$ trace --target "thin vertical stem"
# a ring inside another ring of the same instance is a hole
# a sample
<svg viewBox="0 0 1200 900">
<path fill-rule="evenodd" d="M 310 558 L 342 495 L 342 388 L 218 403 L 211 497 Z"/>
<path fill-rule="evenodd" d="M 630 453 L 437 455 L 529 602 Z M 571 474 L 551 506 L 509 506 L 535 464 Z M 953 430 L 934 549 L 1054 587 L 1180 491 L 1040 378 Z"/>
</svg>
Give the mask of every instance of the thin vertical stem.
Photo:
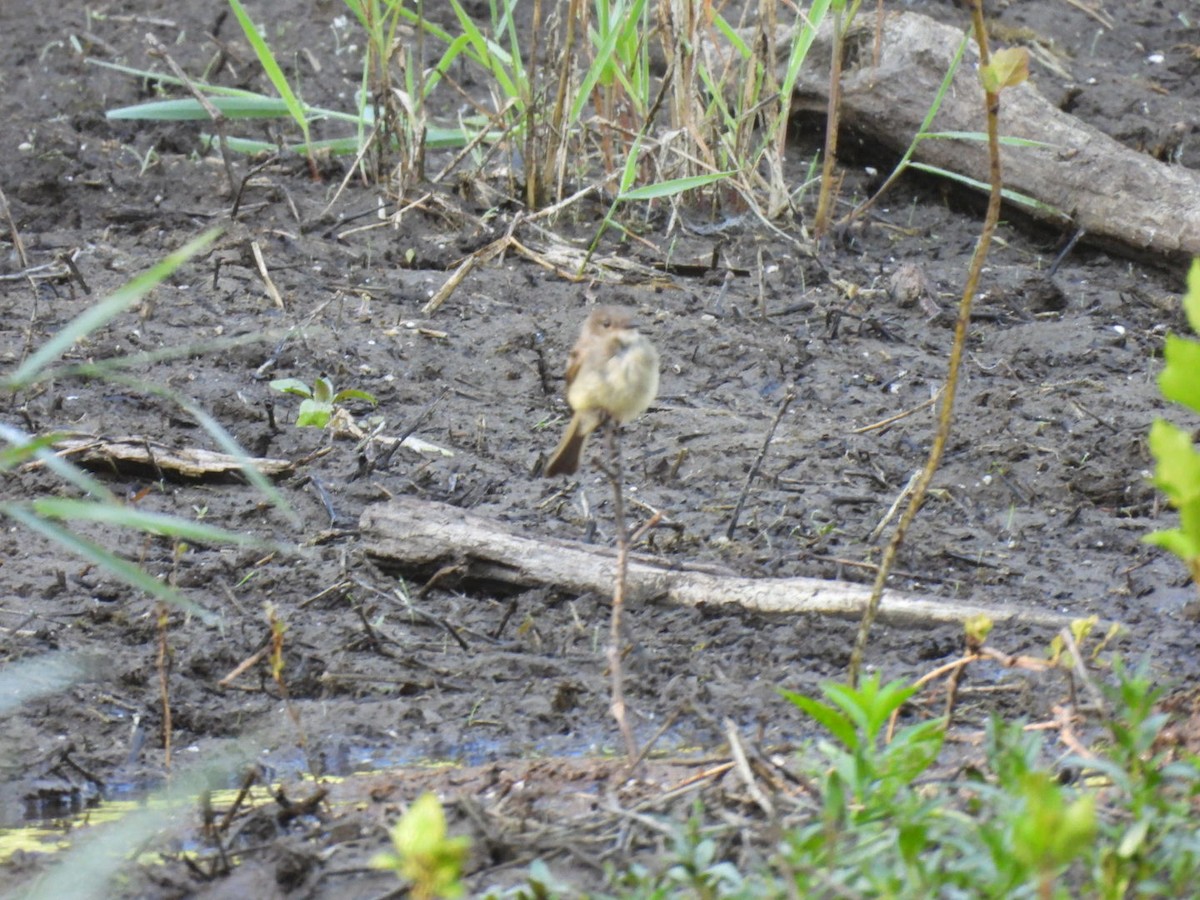
<svg viewBox="0 0 1200 900">
<path fill-rule="evenodd" d="M 998 131 L 999 94 L 985 90 L 991 189 L 984 224 L 972 258 L 960 303 L 948 365 L 948 373 L 939 409 L 938 424 L 927 461 L 915 484 L 908 504 L 883 554 L 869 600 L 857 633 L 849 665 L 849 682 L 857 686 L 871 628 L 878 612 L 884 588 L 901 544 L 923 501 L 928 488 L 938 468 L 950 433 L 959 372 L 969 325 L 972 305 L 1000 213 L 1002 177 Z M 986 67 L 990 60 L 983 14 L 982 0 L 972 0 L 972 16 L 976 40 L 980 54 L 980 70 Z"/>
<path fill-rule="evenodd" d="M 629 763 L 633 765 L 639 758 L 638 746 L 627 717 L 624 693 L 622 661 L 622 621 L 630 544 L 623 497 L 623 473 L 620 442 L 620 427 L 614 422 L 610 422 L 608 429 L 610 464 L 609 477 L 612 484 L 614 497 L 614 512 L 617 546 L 617 565 L 610 623 L 610 637 L 607 652 L 611 686 L 610 709 L 623 738 Z"/>
</svg>

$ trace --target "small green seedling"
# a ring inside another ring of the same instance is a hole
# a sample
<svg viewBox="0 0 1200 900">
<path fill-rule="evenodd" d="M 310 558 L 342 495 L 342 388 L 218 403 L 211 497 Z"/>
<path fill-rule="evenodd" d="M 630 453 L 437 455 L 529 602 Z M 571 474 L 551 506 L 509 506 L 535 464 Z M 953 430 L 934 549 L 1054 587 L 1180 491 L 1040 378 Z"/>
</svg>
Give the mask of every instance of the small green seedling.
<svg viewBox="0 0 1200 900">
<path fill-rule="evenodd" d="M 322 375 L 317 378 L 311 388 L 303 381 L 293 378 L 278 379 L 270 382 L 270 387 L 274 390 L 303 397 L 296 422 L 297 426 L 325 428 L 341 405 L 351 400 L 360 400 L 375 406 L 378 402 L 373 395 L 362 390 L 346 389 L 335 392 L 332 381 L 326 376 Z"/>
<path fill-rule="evenodd" d="M 434 793 L 425 793 L 414 802 L 392 829 L 391 835 L 394 851 L 378 855 L 371 862 L 375 868 L 392 870 L 411 883 L 411 896 L 420 900 L 461 897 L 466 892 L 462 880 L 462 870 L 468 854 L 470 842 L 466 836 L 448 837 L 444 809 Z"/>
</svg>

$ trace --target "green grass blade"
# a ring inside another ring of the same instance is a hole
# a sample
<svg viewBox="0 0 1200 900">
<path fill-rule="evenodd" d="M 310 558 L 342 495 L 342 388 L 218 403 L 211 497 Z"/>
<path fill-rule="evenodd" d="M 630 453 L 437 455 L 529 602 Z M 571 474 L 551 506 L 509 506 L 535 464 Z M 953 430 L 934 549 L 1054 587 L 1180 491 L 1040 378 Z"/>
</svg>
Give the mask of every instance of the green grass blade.
<svg viewBox="0 0 1200 900">
<path fill-rule="evenodd" d="M 116 496 L 104 485 L 66 459 L 58 455 L 51 447 L 42 445 L 46 439 L 57 440 L 60 436 L 54 435 L 34 439 L 15 428 L 0 422 L 0 437 L 19 453 L 21 449 L 33 445 L 32 456 L 55 474 L 84 493 L 98 499 L 114 503 L 118 502 Z"/>
<path fill-rule="evenodd" d="M 451 5 L 474 52 L 476 61 L 491 73 L 504 96 L 509 99 L 522 100 L 521 95 L 507 70 L 513 67 L 513 62 L 507 51 L 486 37 L 467 13 L 458 0 L 450 0 Z"/>
<path fill-rule="evenodd" d="M 150 534 L 202 544 L 268 547 L 268 542 L 255 537 L 175 516 L 140 509 L 132 506 L 65 498 L 42 498 L 32 501 L 30 506 L 34 513 L 44 518 L 72 521 L 86 521 L 133 529 Z"/>
<path fill-rule="evenodd" d="M 283 512 L 294 525 L 300 525 L 300 519 L 271 481 L 262 473 L 228 432 L 212 416 L 195 404 L 183 397 L 176 397 L 176 402 L 198 421 L 224 451 L 238 460 L 243 476 L 265 496 L 269 499 L 276 508 Z"/>
<path fill-rule="evenodd" d="M 780 93 L 785 109 L 788 105 L 796 82 L 818 30 L 828 11 L 831 0 L 814 0 L 805 18 L 803 26 L 799 29 L 792 43 L 788 63 L 781 84 Z"/>
<path fill-rule="evenodd" d="M 172 100 L 156 101 L 114 109 L 106 112 L 106 118 L 120 120 L 178 121 L 210 120 L 210 115 L 195 98 L 181 98 Z M 292 114 L 285 100 L 258 95 L 253 97 L 210 97 L 211 104 L 229 119 L 289 118 Z"/>
<path fill-rule="evenodd" d="M 293 118 L 302 130 L 307 145 L 309 138 L 309 127 L 303 104 L 298 100 L 269 47 L 248 15 L 239 0 L 228 0 L 240 24 L 247 39 L 253 48 L 268 77 L 286 104 Z"/>
<path fill-rule="evenodd" d="M 1050 217 L 1069 222 L 1071 217 L 1058 208 L 1025 194 L 1005 188 L 1001 192 L 1004 199 L 1040 212 Z M 918 162 L 909 162 L 908 167 L 946 178 L 985 193 L 992 189 L 988 183 L 939 167 Z"/>
<path fill-rule="evenodd" d="M 310 150 L 314 152 L 326 152 L 340 156 L 357 154 L 361 148 L 359 140 L 353 137 L 328 139 L 306 143 L 285 144 L 282 148 L 275 142 L 233 137 L 229 137 L 226 141 L 227 147 L 234 152 L 250 155 L 276 153 L 281 150 L 303 156 Z M 219 140 L 214 134 L 202 133 L 201 137 L 206 148 Z"/>
<path fill-rule="evenodd" d="M 358 154 L 361 148 L 360 140 L 356 137 L 326 139 L 298 144 L 287 144 L 282 148 L 285 152 L 304 154 L 310 148 L 315 152 L 327 152 L 339 156 Z M 452 149 L 464 146 L 474 137 L 461 129 L 431 127 L 427 130 L 426 147 L 433 149 Z M 279 145 L 270 141 L 229 137 L 226 145 L 235 152 L 252 155 L 262 153 L 275 153 L 281 149 Z M 205 132 L 201 136 L 207 146 L 218 139 L 214 136 Z M 491 141 L 499 138 L 498 132 L 489 136 L 486 140 Z"/>
<path fill-rule="evenodd" d="M 916 138 L 920 140 L 929 139 L 936 140 L 940 139 L 979 142 L 987 142 L 987 133 L 981 132 L 947 131 L 939 132 L 919 132 Z M 1031 139 L 1001 135 L 998 140 L 1002 145 L 1020 147 L 1029 147 L 1047 149 L 1058 149 L 1058 145 Z"/>
<path fill-rule="evenodd" d="M 616 45 L 620 35 L 619 30 L 609 26 L 607 33 L 601 31 L 602 38 L 595 48 L 593 60 L 580 84 L 571 107 L 568 121 L 573 122 L 579 121 L 584 106 L 590 98 L 597 84 L 606 83 L 612 76 L 610 69 L 616 68 L 614 57 Z M 599 37 L 594 30 L 591 36 Z"/>
<path fill-rule="evenodd" d="M 61 435 L 53 433 L 31 438 L 12 429 L 14 437 L 19 435 L 18 440 L 10 440 L 10 445 L 0 450 L 0 472 L 10 471 L 33 460 L 40 452 L 49 452 L 53 442 L 61 438 Z M 9 440 L 8 429 L 0 424 L 0 435 Z"/>
<path fill-rule="evenodd" d="M 746 44 L 738 32 L 723 16 L 718 13 L 713 16 L 713 23 L 737 53 L 744 59 L 749 59 L 752 54 L 750 47 Z"/>
<path fill-rule="evenodd" d="M 706 186 L 730 177 L 737 173 L 732 170 L 673 179 L 667 181 L 622 191 L 618 197 L 619 201 L 633 201 L 654 199 L 675 195 L 690 190 Z"/>
<path fill-rule="evenodd" d="M 52 522 L 45 520 L 24 505 L 12 503 L 0 503 L 0 515 L 5 515 L 83 559 L 110 572 L 131 586 L 199 618 L 207 624 L 216 624 L 220 621 L 218 616 L 184 597 L 168 585 L 160 581 L 138 566 L 117 556 L 96 544 Z"/>
<path fill-rule="evenodd" d="M 345 5 L 355 16 L 365 31 L 370 35 L 371 27 L 366 12 L 362 4 L 361 0 L 344 0 Z"/>
<path fill-rule="evenodd" d="M 20 390 L 37 381 L 47 366 L 65 352 L 79 340 L 107 323 L 141 299 L 189 259 L 212 244 L 222 231 L 218 227 L 205 232 L 165 258 L 147 271 L 137 276 L 110 295 L 75 318 L 23 362 L 13 374 L 0 380 L 0 388 L 7 390 Z"/>
</svg>

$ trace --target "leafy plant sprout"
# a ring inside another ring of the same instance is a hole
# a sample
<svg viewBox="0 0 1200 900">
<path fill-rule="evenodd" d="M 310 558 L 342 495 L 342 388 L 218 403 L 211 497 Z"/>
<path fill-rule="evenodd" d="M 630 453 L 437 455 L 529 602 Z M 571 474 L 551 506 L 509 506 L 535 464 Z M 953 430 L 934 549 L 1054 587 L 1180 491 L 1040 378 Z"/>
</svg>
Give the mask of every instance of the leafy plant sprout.
<svg viewBox="0 0 1200 900">
<path fill-rule="evenodd" d="M 346 389 L 335 391 L 332 381 L 326 376 L 322 375 L 315 379 L 311 388 L 301 380 L 293 378 L 279 379 L 270 382 L 271 390 L 303 397 L 297 415 L 296 426 L 325 428 L 340 408 L 348 401 L 356 400 L 368 403 L 374 407 L 377 403 L 375 397 L 366 391 L 354 389 Z"/>
</svg>

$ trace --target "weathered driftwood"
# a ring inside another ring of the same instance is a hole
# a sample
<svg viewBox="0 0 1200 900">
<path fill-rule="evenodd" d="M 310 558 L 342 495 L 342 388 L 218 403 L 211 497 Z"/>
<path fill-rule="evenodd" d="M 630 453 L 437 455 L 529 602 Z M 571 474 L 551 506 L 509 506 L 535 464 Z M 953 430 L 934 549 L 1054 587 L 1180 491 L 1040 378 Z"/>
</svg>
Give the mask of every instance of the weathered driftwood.
<svg viewBox="0 0 1200 900">
<path fill-rule="evenodd" d="M 615 557 L 610 551 L 577 542 L 522 536 L 504 525 L 451 506 L 399 496 L 386 503 L 367 507 L 359 522 L 365 551 L 386 566 L 420 569 L 462 565 L 466 577 L 523 587 L 552 586 L 576 593 L 611 593 L 615 571 Z M 657 600 L 686 605 L 731 604 L 766 613 L 815 613 L 851 617 L 860 616 L 870 591 L 866 586 L 811 578 L 749 578 L 690 568 L 669 567 L 635 557 L 629 565 L 627 595 L 633 603 Z M 1069 618 L 1046 610 L 974 605 L 889 591 L 884 594 L 880 618 L 896 622 L 960 622 L 977 615 L 987 615 L 999 624 L 1019 622 L 1060 628 Z"/>
<path fill-rule="evenodd" d="M 1164 163 L 1127 147 L 1058 108 L 1029 82 L 1003 92 L 1000 112 L 1001 134 L 1044 142 L 1049 148 L 1004 146 L 1002 152 L 1005 186 L 1064 211 L 1092 238 L 1173 258 L 1200 255 L 1200 172 Z M 928 112 L 962 37 L 962 32 L 912 12 L 885 13 L 879 67 L 872 68 L 875 16 L 862 15 L 851 36 L 857 48 L 844 75 L 842 123 L 899 150 L 906 148 Z M 978 54 L 971 44 L 931 130 L 985 132 L 983 96 L 977 73 Z M 914 158 L 986 182 L 989 176 L 986 144 L 957 140 L 923 140 Z M 828 57 L 831 30 L 827 21 L 814 48 L 817 60 L 810 59 L 803 69 L 793 97 L 793 108 L 824 111 L 828 89 L 827 67 L 820 60 Z"/>
<path fill-rule="evenodd" d="M 232 475 L 240 472 L 245 461 L 270 478 L 290 473 L 295 465 L 289 460 L 249 457 L 244 460 L 229 454 L 197 448 L 172 448 L 150 438 L 135 436 L 109 438 L 89 437 L 73 437 L 55 441 L 53 446 L 60 456 L 67 457 L 84 466 L 119 471 L 148 471 L 158 475 L 164 474 L 184 479 L 199 479 Z M 40 466 L 36 461 L 31 466 Z"/>
</svg>

